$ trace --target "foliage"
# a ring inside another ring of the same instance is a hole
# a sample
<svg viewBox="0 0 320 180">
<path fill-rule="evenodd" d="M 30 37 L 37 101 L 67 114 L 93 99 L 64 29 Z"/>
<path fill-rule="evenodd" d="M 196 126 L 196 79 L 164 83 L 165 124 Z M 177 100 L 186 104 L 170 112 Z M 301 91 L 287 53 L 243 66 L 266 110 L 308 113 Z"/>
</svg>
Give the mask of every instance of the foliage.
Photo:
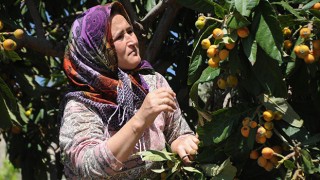
<svg viewBox="0 0 320 180">
<path fill-rule="evenodd" d="M 6 159 L 2 162 L 3 164 L 3 165 L 0 170 L 0 180 L 17 180 L 19 176 L 19 171 L 13 167 L 13 165 Z"/>
</svg>

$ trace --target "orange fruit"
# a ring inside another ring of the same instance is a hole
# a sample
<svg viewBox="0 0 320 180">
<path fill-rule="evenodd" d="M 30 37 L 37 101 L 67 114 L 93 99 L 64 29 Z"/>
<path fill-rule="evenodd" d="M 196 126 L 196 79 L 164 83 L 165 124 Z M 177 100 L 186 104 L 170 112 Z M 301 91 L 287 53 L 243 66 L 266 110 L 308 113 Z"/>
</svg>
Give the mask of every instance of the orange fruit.
<svg viewBox="0 0 320 180">
<path fill-rule="evenodd" d="M 227 78 L 227 82 L 228 86 L 233 88 L 237 86 L 238 82 L 238 81 L 237 77 L 233 75 L 229 75 Z"/>
<path fill-rule="evenodd" d="M 3 42 L 3 46 L 5 50 L 10 51 L 15 50 L 17 46 L 16 42 L 11 39 L 7 39 Z"/>
<path fill-rule="evenodd" d="M 213 45 L 209 46 L 209 48 L 207 50 L 207 56 L 210 58 L 212 58 L 218 54 L 219 50 L 217 45 Z"/>
<path fill-rule="evenodd" d="M 235 47 L 235 43 L 225 43 L 225 47 L 230 50 L 234 48 Z"/>
<path fill-rule="evenodd" d="M 271 130 L 267 130 L 265 134 L 265 137 L 269 139 L 270 138 L 272 137 L 273 133 Z"/>
<path fill-rule="evenodd" d="M 273 164 L 271 163 L 273 162 L 267 161 L 266 165 L 264 167 L 265 170 L 269 172 L 270 171 L 274 168 Z"/>
<path fill-rule="evenodd" d="M 305 63 L 307 64 L 311 64 L 315 62 L 315 58 L 313 54 L 309 54 L 303 58 Z"/>
<path fill-rule="evenodd" d="M 269 158 L 269 162 L 270 162 L 275 166 L 279 165 L 278 164 L 278 158 L 275 156 L 273 156 L 270 160 Z"/>
<path fill-rule="evenodd" d="M 286 28 L 283 28 L 282 33 L 283 31 L 283 36 L 290 36 L 292 32 L 291 31 L 288 27 L 284 27 Z"/>
<path fill-rule="evenodd" d="M 263 119 L 266 121 L 272 121 L 274 117 L 274 114 L 272 110 L 267 110 L 263 112 Z"/>
<path fill-rule="evenodd" d="M 283 116 L 283 114 L 282 113 L 278 111 L 274 111 L 274 120 L 281 120 Z"/>
<path fill-rule="evenodd" d="M 264 167 L 267 163 L 267 161 L 264 157 L 260 156 L 257 160 L 257 162 L 260 167 Z"/>
<path fill-rule="evenodd" d="M 261 152 L 263 158 L 264 157 L 266 159 L 271 159 L 273 156 L 274 152 L 272 148 L 268 147 L 264 147 Z"/>
<path fill-rule="evenodd" d="M 303 38 L 309 38 L 309 37 L 311 33 L 311 30 L 307 27 L 303 27 L 305 28 L 301 28 L 300 33 L 300 37 Z"/>
<path fill-rule="evenodd" d="M 312 41 L 313 49 L 318 49 L 316 50 L 320 49 L 320 40 L 314 40 Z M 319 2 L 319 4 L 320 4 L 320 3 Z"/>
<path fill-rule="evenodd" d="M 265 129 L 267 130 L 271 130 L 275 127 L 274 126 L 273 122 L 269 121 L 267 122 L 265 122 L 264 125 Z"/>
<path fill-rule="evenodd" d="M 252 128 L 256 128 L 258 124 L 256 123 L 258 122 L 252 121 L 250 123 L 250 127 Z"/>
<path fill-rule="evenodd" d="M 251 120 L 251 118 L 249 117 L 245 117 L 242 121 L 242 125 L 244 126 L 248 126 Z"/>
<path fill-rule="evenodd" d="M 201 41 L 201 45 L 203 49 L 208 49 L 210 47 L 211 43 L 209 39 L 204 39 Z"/>
<path fill-rule="evenodd" d="M 256 150 L 252 150 L 250 153 L 250 159 L 258 159 L 259 155 L 259 154 Z"/>
<path fill-rule="evenodd" d="M 14 34 L 14 37 L 18 39 L 22 39 L 24 36 L 24 31 L 21 29 L 16 29 L 13 34 Z"/>
<path fill-rule="evenodd" d="M 223 29 L 217 28 L 215 28 L 212 33 L 213 37 L 213 38 L 218 40 L 223 38 L 224 34 L 222 30 Z"/>
<path fill-rule="evenodd" d="M 218 78 L 217 84 L 220 89 L 226 89 L 227 85 L 226 81 L 224 79 L 220 78 L 219 80 Z"/>
<path fill-rule="evenodd" d="M 289 50 L 292 46 L 293 45 L 291 41 L 289 40 L 285 40 L 284 43 L 284 49 Z"/>
<path fill-rule="evenodd" d="M 249 136 L 250 128 L 247 126 L 243 126 L 241 129 L 241 133 L 243 137 L 248 137 Z"/>
<path fill-rule="evenodd" d="M 244 38 L 246 38 L 249 34 L 249 29 L 247 27 L 243 27 L 238 29 L 237 28 L 237 33 L 239 37 Z"/>
<path fill-rule="evenodd" d="M 219 58 L 215 57 L 211 58 L 208 60 L 208 65 L 213 68 L 215 68 L 219 67 Z"/>
<path fill-rule="evenodd" d="M 225 49 L 222 49 L 219 53 L 218 55 L 221 60 L 225 60 L 229 55 L 229 51 Z"/>
</svg>

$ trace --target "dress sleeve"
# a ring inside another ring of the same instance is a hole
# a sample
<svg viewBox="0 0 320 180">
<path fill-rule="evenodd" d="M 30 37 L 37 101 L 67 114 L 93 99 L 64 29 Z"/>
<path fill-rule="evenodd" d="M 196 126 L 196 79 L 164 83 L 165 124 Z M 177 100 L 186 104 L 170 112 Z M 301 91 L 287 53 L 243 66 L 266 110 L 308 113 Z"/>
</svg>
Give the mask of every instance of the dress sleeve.
<svg viewBox="0 0 320 180">
<path fill-rule="evenodd" d="M 120 170 L 123 164 L 115 158 L 107 146 L 107 138 L 104 134 L 104 125 L 100 117 L 83 104 L 74 100 L 70 100 L 66 105 L 61 123 L 59 139 L 63 157 L 66 168 L 66 174 L 70 173 L 69 176 L 75 176 L 97 178 L 112 176 L 116 171 Z"/>
<path fill-rule="evenodd" d="M 184 117 L 182 113 L 178 103 L 176 99 L 176 103 L 177 109 L 172 113 L 165 113 L 165 127 L 164 132 L 166 139 L 166 141 L 170 144 L 175 140 L 183 135 L 194 134 L 194 133 L 189 126 Z M 166 80 L 161 74 L 157 73 L 157 87 L 166 87 L 171 88 L 167 81 Z"/>
</svg>

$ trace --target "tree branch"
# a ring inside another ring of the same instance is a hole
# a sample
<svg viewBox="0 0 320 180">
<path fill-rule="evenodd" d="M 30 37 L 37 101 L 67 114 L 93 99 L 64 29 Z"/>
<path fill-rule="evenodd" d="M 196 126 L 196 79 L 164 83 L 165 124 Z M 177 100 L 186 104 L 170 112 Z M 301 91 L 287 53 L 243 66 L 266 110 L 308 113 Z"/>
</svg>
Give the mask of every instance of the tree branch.
<svg viewBox="0 0 320 180">
<path fill-rule="evenodd" d="M 147 60 L 152 64 L 155 62 L 155 59 L 157 55 L 161 48 L 163 42 L 167 36 L 169 29 L 178 11 L 180 10 L 181 6 L 174 1 L 171 2 L 173 3 L 169 5 L 171 6 L 168 6 L 160 21 L 158 26 L 148 47 L 146 53 Z"/>
<path fill-rule="evenodd" d="M 37 10 L 35 5 L 33 1 L 34 0 L 26 0 L 26 5 L 29 10 L 31 16 L 34 22 L 37 36 L 39 38 L 45 38 L 45 32 L 42 26 L 42 21 Z"/>
</svg>

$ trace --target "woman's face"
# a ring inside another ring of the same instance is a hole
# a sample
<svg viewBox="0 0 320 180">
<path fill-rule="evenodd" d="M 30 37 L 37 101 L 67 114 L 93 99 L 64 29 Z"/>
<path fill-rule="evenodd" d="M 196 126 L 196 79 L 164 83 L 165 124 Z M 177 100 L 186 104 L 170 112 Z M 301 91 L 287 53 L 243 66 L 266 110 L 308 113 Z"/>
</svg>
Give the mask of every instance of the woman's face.
<svg viewBox="0 0 320 180">
<path fill-rule="evenodd" d="M 137 67 L 141 60 L 140 54 L 139 53 L 138 40 L 134 32 L 132 27 L 123 16 L 119 14 L 115 14 L 112 18 L 111 23 L 111 31 L 112 37 L 117 55 L 119 68 L 123 69 L 124 70 L 131 70 Z"/>
</svg>

